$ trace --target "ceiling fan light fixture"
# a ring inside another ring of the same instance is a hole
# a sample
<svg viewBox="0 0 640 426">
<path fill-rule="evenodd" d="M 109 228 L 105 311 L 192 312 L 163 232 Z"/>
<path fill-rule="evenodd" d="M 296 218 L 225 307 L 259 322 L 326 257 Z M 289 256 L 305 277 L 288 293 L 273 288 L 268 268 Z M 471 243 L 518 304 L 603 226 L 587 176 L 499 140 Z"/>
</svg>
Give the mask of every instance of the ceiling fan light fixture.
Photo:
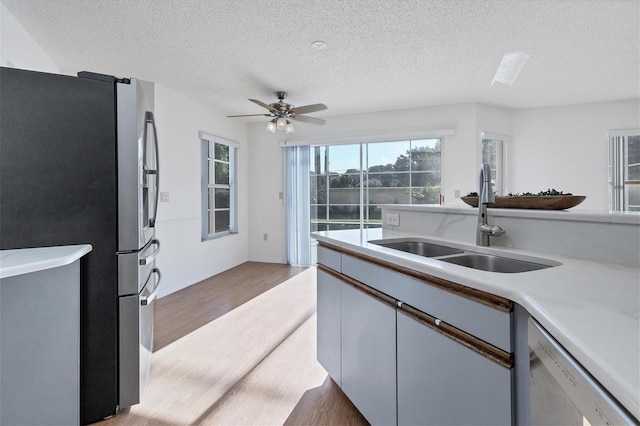
<svg viewBox="0 0 640 426">
<path fill-rule="evenodd" d="M 285 134 L 291 134 L 295 132 L 295 130 L 293 124 L 289 122 L 288 121 L 284 129 Z"/>
<path fill-rule="evenodd" d="M 283 91 L 275 92 L 279 102 L 270 104 L 254 99 L 248 100 L 268 110 L 270 113 L 226 116 L 230 117 L 263 116 L 270 117 L 265 127 L 265 131 L 273 134 L 280 130 L 286 134 L 290 134 L 295 132 L 294 126 L 289 119 L 317 125 L 324 125 L 326 121 L 322 119 L 311 117 L 304 115 L 312 112 L 323 111 L 327 109 L 326 105 L 320 103 L 301 106 L 296 107 L 283 101 L 287 97 L 287 93 Z"/>
<path fill-rule="evenodd" d="M 276 126 L 275 119 L 267 123 L 265 130 L 270 133 L 275 133 L 277 128 L 278 127 Z"/>
<path fill-rule="evenodd" d="M 277 131 L 278 130 L 284 130 L 287 124 L 287 120 L 283 117 L 279 117 L 276 122 Z"/>
</svg>

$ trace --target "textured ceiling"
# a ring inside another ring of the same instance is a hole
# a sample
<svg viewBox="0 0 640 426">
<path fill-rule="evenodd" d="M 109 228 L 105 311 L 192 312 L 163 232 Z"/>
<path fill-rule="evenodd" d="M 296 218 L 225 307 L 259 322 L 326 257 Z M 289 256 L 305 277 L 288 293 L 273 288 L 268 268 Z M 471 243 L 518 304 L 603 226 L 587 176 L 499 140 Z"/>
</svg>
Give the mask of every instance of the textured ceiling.
<svg viewBox="0 0 640 426">
<path fill-rule="evenodd" d="M 288 101 L 296 106 L 324 102 L 330 109 L 310 115 L 318 117 L 466 102 L 475 102 L 514 108 L 536 107 L 639 98 L 640 72 L 640 0 L 208 0 L 0 0 L 65 72 L 85 70 L 155 81 L 186 92 L 220 109 L 225 114 L 249 114 L 265 112 L 246 98 L 274 102 L 274 90 L 288 90 Z M 491 81 L 504 53 L 522 51 L 531 55 L 512 87 Z M 327 49 L 312 50 L 311 42 L 325 40 Z"/>
</svg>

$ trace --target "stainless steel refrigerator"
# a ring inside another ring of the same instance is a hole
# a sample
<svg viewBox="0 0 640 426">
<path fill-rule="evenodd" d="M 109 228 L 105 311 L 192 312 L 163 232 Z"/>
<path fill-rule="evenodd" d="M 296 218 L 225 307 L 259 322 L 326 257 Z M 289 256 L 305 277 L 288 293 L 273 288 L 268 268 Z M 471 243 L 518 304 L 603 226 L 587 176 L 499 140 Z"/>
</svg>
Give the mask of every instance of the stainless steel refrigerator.
<svg viewBox="0 0 640 426">
<path fill-rule="evenodd" d="M 160 272 L 155 263 L 161 244 L 155 237 L 159 176 L 157 131 L 153 113 L 153 84 L 133 79 L 83 72 L 76 77 L 1 67 L 0 72 L 0 249 L 7 249 L 91 243 L 93 250 L 81 263 L 80 362 L 80 417 L 83 424 L 95 422 L 116 413 L 117 409 L 138 403 L 149 371 L 153 340 L 153 307 L 160 280 Z"/>
</svg>

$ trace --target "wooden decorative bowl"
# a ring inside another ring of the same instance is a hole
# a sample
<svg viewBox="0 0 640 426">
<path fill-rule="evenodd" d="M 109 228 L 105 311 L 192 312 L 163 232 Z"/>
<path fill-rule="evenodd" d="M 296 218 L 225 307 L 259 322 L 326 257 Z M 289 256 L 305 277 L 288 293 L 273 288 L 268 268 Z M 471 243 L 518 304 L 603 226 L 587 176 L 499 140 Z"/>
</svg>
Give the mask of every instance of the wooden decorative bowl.
<svg viewBox="0 0 640 426">
<path fill-rule="evenodd" d="M 568 209 L 576 206 L 585 200 L 587 196 L 561 195 L 556 195 L 552 196 L 495 196 L 495 204 L 488 206 L 492 208 L 532 209 L 559 210 Z M 478 207 L 478 196 L 466 196 L 461 198 L 465 203 L 473 207 Z"/>
</svg>

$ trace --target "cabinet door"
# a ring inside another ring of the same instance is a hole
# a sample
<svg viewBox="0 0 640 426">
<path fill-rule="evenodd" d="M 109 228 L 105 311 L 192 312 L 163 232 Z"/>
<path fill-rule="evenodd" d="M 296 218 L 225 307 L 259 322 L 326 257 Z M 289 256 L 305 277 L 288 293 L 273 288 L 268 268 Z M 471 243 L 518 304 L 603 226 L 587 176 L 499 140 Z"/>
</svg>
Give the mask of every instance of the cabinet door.
<svg viewBox="0 0 640 426">
<path fill-rule="evenodd" d="M 510 369 L 503 367 L 444 335 L 420 323 L 398 310 L 397 318 L 398 374 L 398 425 L 500 425 L 511 424 L 511 374 Z"/>
<path fill-rule="evenodd" d="M 341 387 L 341 287 L 343 284 L 336 278 L 323 271 L 319 270 L 317 272 L 317 360 L 325 369 L 337 384 Z"/>
<path fill-rule="evenodd" d="M 396 314 L 395 307 L 379 300 L 347 284 L 342 284 L 342 389 L 358 409 L 371 424 L 396 425 L 396 347 L 395 342 Z"/>
</svg>

